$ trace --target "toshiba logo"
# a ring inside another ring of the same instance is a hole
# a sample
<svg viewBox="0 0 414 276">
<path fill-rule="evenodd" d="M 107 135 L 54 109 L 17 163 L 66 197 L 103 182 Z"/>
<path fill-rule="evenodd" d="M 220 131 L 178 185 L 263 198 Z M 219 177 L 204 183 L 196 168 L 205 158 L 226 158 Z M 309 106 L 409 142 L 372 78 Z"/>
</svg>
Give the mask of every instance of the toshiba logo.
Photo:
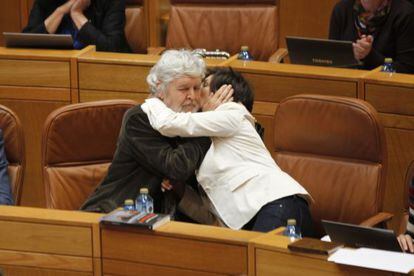
<svg viewBox="0 0 414 276">
<path fill-rule="evenodd" d="M 312 58 L 312 62 L 318 64 L 325 64 L 332 65 L 333 63 L 333 61 L 332 60 L 324 59 L 316 58 Z"/>
</svg>

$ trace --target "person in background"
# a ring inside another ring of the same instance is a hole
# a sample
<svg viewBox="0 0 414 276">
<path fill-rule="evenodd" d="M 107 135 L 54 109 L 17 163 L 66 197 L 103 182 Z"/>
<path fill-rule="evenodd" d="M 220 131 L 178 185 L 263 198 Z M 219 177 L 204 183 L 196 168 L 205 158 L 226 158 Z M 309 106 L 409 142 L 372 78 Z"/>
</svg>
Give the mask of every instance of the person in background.
<svg viewBox="0 0 414 276">
<path fill-rule="evenodd" d="M 97 51 L 122 52 L 131 52 L 125 37 L 124 29 L 125 25 L 125 0 L 35 0 L 30 15 L 28 24 L 22 32 L 29 33 L 70 34 L 74 40 L 74 49 L 81 49 L 88 45 L 96 45 Z"/>
<path fill-rule="evenodd" d="M 251 113 L 253 107 L 254 95 L 249 85 L 240 73 L 236 72 L 229 68 L 221 68 L 204 80 L 202 87 L 203 91 L 200 95 L 206 95 L 220 102 L 234 91 L 233 98 L 235 102 L 225 102 L 218 106 L 207 104 L 203 104 L 203 112 L 193 113 L 185 113 L 170 109 L 163 101 L 155 97 L 146 100 L 142 107 L 143 111 L 147 114 L 152 127 L 163 135 L 170 137 L 196 137 L 209 136 L 213 142 L 197 172 L 197 179 L 208 199 L 211 213 L 215 215 L 221 224 L 236 230 L 241 229 L 266 232 L 281 226 L 286 226 L 287 220 L 292 218 L 296 219 L 299 228 L 304 236 L 313 236 L 313 226 L 308 204 L 310 197 L 307 191 L 291 177 L 279 168 L 266 148 L 255 128 L 255 120 Z M 172 182 L 171 189 L 175 188 Z"/>
<path fill-rule="evenodd" d="M 197 138 L 173 138 L 165 137 L 151 127 L 148 118 L 139 104 L 126 112 L 122 123 L 115 153 L 113 159 L 106 176 L 101 183 L 83 205 L 82 210 L 98 212 L 109 212 L 123 204 L 126 199 L 135 199 L 141 187 L 147 187 L 151 196 L 154 200 L 154 212 L 174 214 L 176 205 L 180 203 L 172 193 L 162 193 L 160 184 L 165 177 L 183 185 L 183 190 L 187 184 L 191 186 L 195 180 L 195 174 L 211 144 L 210 139 L 205 137 Z M 200 108 L 199 97 L 201 82 L 205 72 L 205 64 L 203 60 L 187 51 L 168 50 L 164 53 L 159 60 L 152 68 L 147 78 L 151 95 L 161 98 L 166 105 L 177 112 L 197 112 Z"/>
<path fill-rule="evenodd" d="M 337 40 L 353 41 L 353 49 L 355 58 L 363 63 L 363 68 L 370 70 L 383 64 L 385 58 L 392 58 L 396 72 L 403 73 L 414 73 L 414 6 L 406 0 L 341 0 L 334 8 L 331 16 L 329 32 L 329 38 Z"/>
<path fill-rule="evenodd" d="M 11 190 L 11 187 L 8 174 L 8 163 L 5 152 L 4 145 L 2 130 L 0 128 L 0 205 L 13 205 L 14 203 Z"/>
<path fill-rule="evenodd" d="M 398 236 L 398 240 L 402 249 L 409 252 L 414 253 L 413 236 L 414 238 L 414 178 L 413 178 L 410 185 L 409 184 L 408 201 L 409 205 L 408 210 L 408 214 L 405 219 L 406 227 L 406 233 L 402 234 Z"/>
</svg>

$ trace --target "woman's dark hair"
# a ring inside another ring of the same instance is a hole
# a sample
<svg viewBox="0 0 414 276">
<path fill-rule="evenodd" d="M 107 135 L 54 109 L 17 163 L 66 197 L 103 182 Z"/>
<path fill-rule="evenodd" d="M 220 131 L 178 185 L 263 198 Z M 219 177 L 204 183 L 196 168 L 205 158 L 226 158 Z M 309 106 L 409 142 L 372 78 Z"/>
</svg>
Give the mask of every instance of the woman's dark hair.
<svg viewBox="0 0 414 276">
<path fill-rule="evenodd" d="M 214 94 L 223 84 L 230 84 L 234 90 L 233 97 L 233 101 L 242 103 L 250 113 L 252 111 L 254 99 L 254 94 L 249 84 L 240 73 L 235 71 L 231 68 L 215 68 L 208 71 L 207 75 L 213 75 L 210 85 L 210 89 Z"/>
</svg>

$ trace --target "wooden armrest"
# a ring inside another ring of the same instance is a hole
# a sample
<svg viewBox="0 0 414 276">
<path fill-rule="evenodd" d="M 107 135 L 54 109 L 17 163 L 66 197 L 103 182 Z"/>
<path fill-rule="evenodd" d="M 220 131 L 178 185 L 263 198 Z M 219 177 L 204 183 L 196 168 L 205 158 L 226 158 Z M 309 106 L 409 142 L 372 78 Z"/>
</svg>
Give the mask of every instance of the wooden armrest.
<svg viewBox="0 0 414 276">
<path fill-rule="evenodd" d="M 147 50 L 147 54 L 152 55 L 161 55 L 166 49 L 166 47 L 148 47 Z"/>
<path fill-rule="evenodd" d="M 288 50 L 285 48 L 279 48 L 269 59 L 268 61 L 272 63 L 281 63 L 283 59 L 287 56 L 288 56 Z"/>
<path fill-rule="evenodd" d="M 381 223 L 384 223 L 390 220 L 394 215 L 390 213 L 382 212 L 381 212 L 366 220 L 359 224 L 362 226 L 373 227 Z"/>
</svg>

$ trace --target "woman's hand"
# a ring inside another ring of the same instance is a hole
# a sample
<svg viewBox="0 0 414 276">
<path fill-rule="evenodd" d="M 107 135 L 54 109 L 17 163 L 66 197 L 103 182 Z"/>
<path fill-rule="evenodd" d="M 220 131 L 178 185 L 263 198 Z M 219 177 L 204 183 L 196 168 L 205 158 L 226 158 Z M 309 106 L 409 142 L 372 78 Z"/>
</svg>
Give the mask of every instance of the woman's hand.
<svg viewBox="0 0 414 276">
<path fill-rule="evenodd" d="M 79 31 L 82 27 L 88 20 L 84 15 L 83 12 L 90 6 L 91 2 L 91 0 L 75 0 L 75 2 L 72 7 L 70 12 L 72 20 L 76 26 L 76 27 Z"/>
<path fill-rule="evenodd" d="M 63 15 L 68 14 L 70 12 L 73 5 L 77 0 L 68 0 L 66 3 L 58 7 L 57 10 Z"/>
<path fill-rule="evenodd" d="M 205 104 L 203 105 L 202 110 L 205 111 L 210 111 L 214 110 L 219 106 L 224 103 L 225 103 L 229 102 L 233 100 L 232 96 L 234 91 L 231 85 L 223 85 L 222 87 L 213 94 L 214 93 L 210 93 L 209 97 Z"/>
<path fill-rule="evenodd" d="M 353 44 L 353 50 L 355 59 L 360 60 L 364 59 L 371 51 L 372 49 L 373 37 L 370 35 L 366 36 L 364 35 L 354 43 Z"/>
<path fill-rule="evenodd" d="M 71 9 L 71 13 L 83 13 L 83 11 L 87 9 L 90 5 L 91 4 L 91 0 L 75 0 L 75 2 Z"/>
<path fill-rule="evenodd" d="M 397 237 L 397 238 L 401 248 L 406 252 L 408 251 L 409 252 L 414 253 L 414 249 L 413 240 L 410 235 L 404 234 L 402 234 Z"/>
</svg>

